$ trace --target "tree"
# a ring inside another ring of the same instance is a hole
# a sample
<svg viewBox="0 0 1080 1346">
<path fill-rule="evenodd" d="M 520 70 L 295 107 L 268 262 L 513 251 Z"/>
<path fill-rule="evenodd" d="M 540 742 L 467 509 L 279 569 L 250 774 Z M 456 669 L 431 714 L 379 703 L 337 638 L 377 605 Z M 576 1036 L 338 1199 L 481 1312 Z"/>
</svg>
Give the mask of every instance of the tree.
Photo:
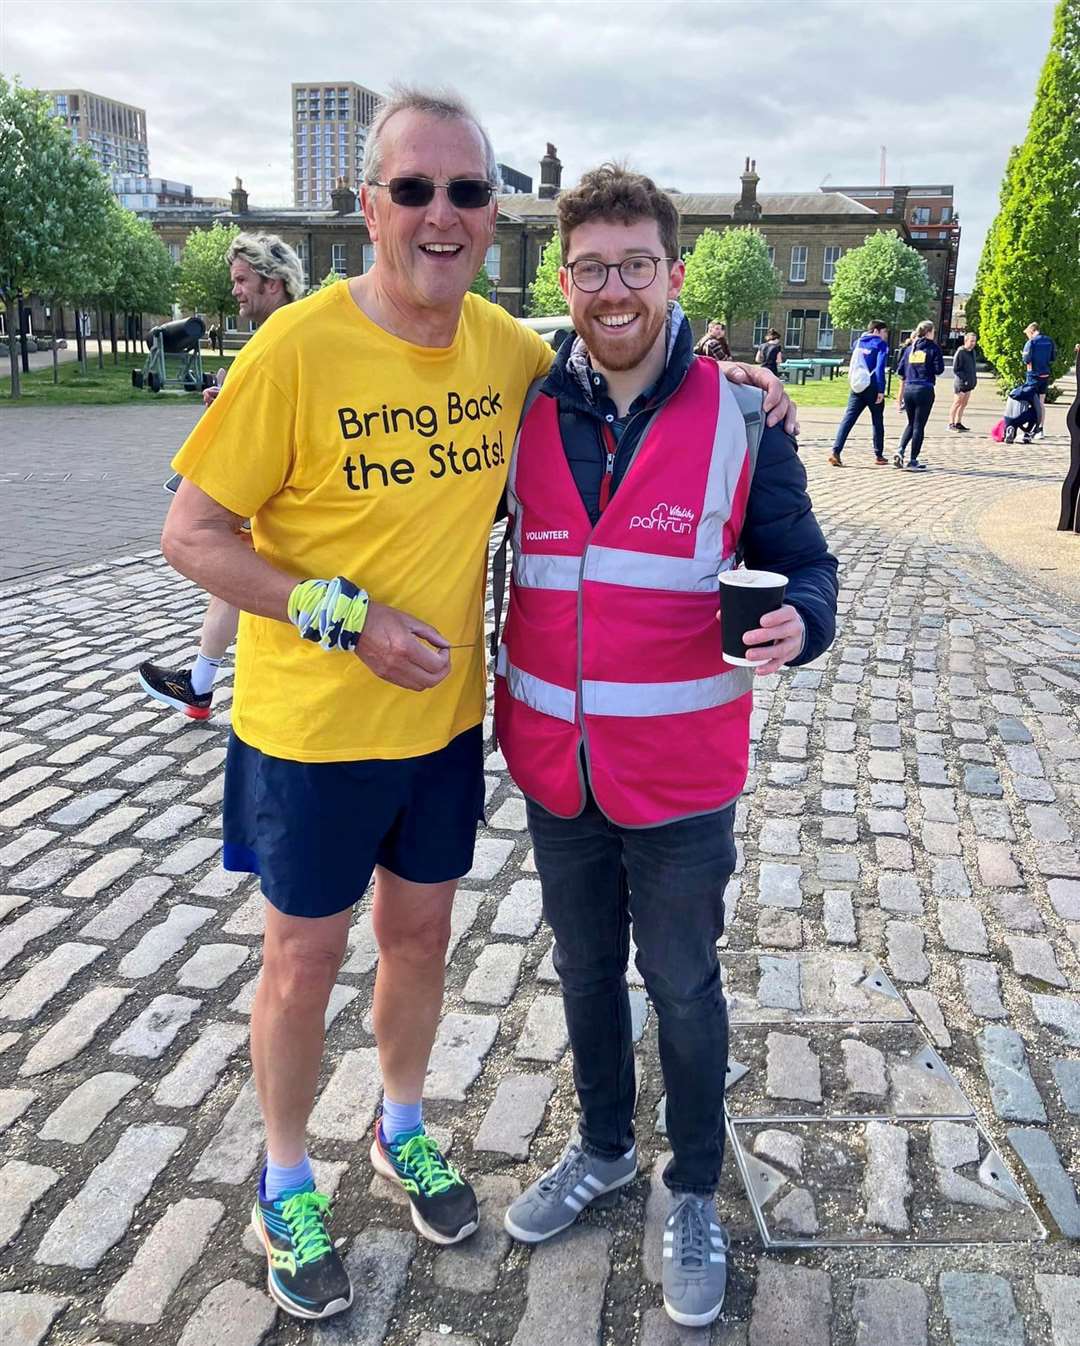
<svg viewBox="0 0 1080 1346">
<path fill-rule="evenodd" d="M 563 315 L 569 312 L 565 298 L 559 285 L 558 276 L 562 261 L 560 236 L 556 233 L 543 248 L 534 280 L 529 287 L 528 304 L 528 315 L 533 317 Z"/>
<path fill-rule="evenodd" d="M 834 326 L 858 331 L 875 318 L 901 327 L 911 328 L 929 315 L 936 292 L 925 262 L 919 252 L 902 241 L 896 231 L 888 230 L 869 235 L 861 246 L 850 250 L 837 261 L 828 306 Z M 906 290 L 906 300 L 898 306 L 894 297 L 897 286 Z"/>
<path fill-rule="evenodd" d="M 718 318 L 729 324 L 767 309 L 780 292 L 780 285 L 775 269 L 769 261 L 768 248 L 761 233 L 750 225 L 718 231 L 707 228 L 700 234 L 686 262 L 686 277 L 680 296 L 680 304 L 689 316 L 700 318 Z"/>
<path fill-rule="evenodd" d="M 1059 0 L 1048 54 L 1040 76 L 1026 138 L 1009 162 L 1002 190 L 1001 206 L 983 252 L 989 256 L 978 289 L 979 344 L 1005 386 L 1023 380 L 1024 328 L 1033 320 L 1058 342 L 1059 353 L 1051 377 L 1060 376 L 1071 362 L 1071 351 L 1080 327 L 1080 122 L 1075 111 L 1080 104 L 1080 3 L 1076 0 Z"/>
<path fill-rule="evenodd" d="M 124 316 L 143 313 L 166 314 L 171 311 L 175 295 L 177 270 L 166 247 L 148 222 L 117 206 L 114 222 L 114 237 L 120 264 L 117 280 L 109 297 L 113 308 Z"/>
<path fill-rule="evenodd" d="M 979 331 L 981 304 L 988 278 L 994 267 L 994 239 L 995 231 L 992 223 L 986 234 L 972 289 L 965 307 L 965 319 L 967 330 Z M 999 213 L 1013 189 L 1020 146 L 1013 146 L 1010 150 L 999 196 Z"/>
<path fill-rule="evenodd" d="M 490 299 L 494 287 L 485 267 L 482 265 L 471 283 L 469 288 L 470 292 L 475 293 L 486 299 Z"/>
<path fill-rule="evenodd" d="M 331 268 L 319 283 L 315 290 L 322 290 L 338 282 L 343 277 L 335 270 Z"/>
<path fill-rule="evenodd" d="M 210 230 L 194 230 L 188 237 L 178 267 L 177 291 L 180 304 L 194 312 L 215 314 L 217 318 L 219 354 L 223 354 L 224 319 L 226 315 L 235 315 L 239 309 L 233 297 L 229 266 L 226 259 L 228 250 L 239 229 L 216 222 Z"/>
<path fill-rule="evenodd" d="M 21 395 L 17 335 L 20 299 L 34 290 L 73 297 L 93 294 L 98 283 L 106 278 L 108 185 L 86 148 L 75 146 L 43 95 L 0 78 L 0 300 L 8 315 L 12 399 Z"/>
</svg>

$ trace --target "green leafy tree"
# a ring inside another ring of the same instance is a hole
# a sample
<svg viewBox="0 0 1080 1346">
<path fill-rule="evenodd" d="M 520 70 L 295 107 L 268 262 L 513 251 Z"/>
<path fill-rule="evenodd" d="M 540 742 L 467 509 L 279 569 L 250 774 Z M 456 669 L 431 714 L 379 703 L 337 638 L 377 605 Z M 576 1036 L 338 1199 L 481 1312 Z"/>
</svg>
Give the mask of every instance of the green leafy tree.
<svg viewBox="0 0 1080 1346">
<path fill-rule="evenodd" d="M 983 252 L 989 254 L 978 289 L 979 344 L 1005 387 L 1024 378 L 1024 329 L 1032 320 L 1057 341 L 1059 353 L 1051 374 L 1057 377 L 1067 368 L 1080 327 L 1080 122 L 1080 3 L 1076 0 L 1059 0 L 1048 54 L 1040 76 L 1026 138 L 1010 160 L 1002 190 L 1001 206 Z"/>
<path fill-rule="evenodd" d="M 127 315 L 140 315 L 144 313 L 167 314 L 171 311 L 175 296 L 177 270 L 166 247 L 148 222 L 117 206 L 114 221 L 114 239 L 119 262 L 118 275 L 109 298 L 111 307 L 123 316 L 126 322 Z"/>
<path fill-rule="evenodd" d="M 21 391 L 16 334 L 19 300 L 33 291 L 79 299 L 91 298 L 108 278 L 105 242 L 109 196 L 106 180 L 86 149 L 75 146 L 43 95 L 0 78 L 0 300 L 9 316 L 11 380 L 10 397 L 17 398 Z"/>
<path fill-rule="evenodd" d="M 828 306 L 834 326 L 859 331 L 874 318 L 910 328 L 929 316 L 936 291 L 924 260 L 918 251 L 902 241 L 896 231 L 890 230 L 869 235 L 862 245 L 847 252 L 837 261 Z M 897 312 L 895 291 L 898 286 L 906 290 L 906 299 Z"/>
<path fill-rule="evenodd" d="M 233 297 L 229 266 L 226 259 L 229 248 L 239 229 L 216 222 L 210 230 L 194 230 L 188 237 L 178 266 L 177 291 L 180 304 L 192 311 L 217 315 L 219 353 L 223 354 L 224 322 L 226 315 L 235 315 L 239 309 Z"/>
<path fill-rule="evenodd" d="M 992 223 L 986 234 L 971 293 L 965 307 L 965 321 L 968 330 L 979 332 L 982 297 L 986 289 L 987 279 L 994 269 L 994 245 L 995 231 Z M 1015 184 L 1016 167 L 1019 156 L 1019 146 L 1013 146 L 1010 150 L 999 196 L 999 212 L 1011 195 Z"/>
<path fill-rule="evenodd" d="M 686 277 L 680 296 L 680 304 L 689 316 L 699 318 L 719 318 L 729 324 L 768 308 L 780 292 L 780 283 L 775 269 L 769 261 L 768 248 L 761 233 L 750 225 L 718 231 L 707 228 L 700 234 L 686 262 Z"/>
<path fill-rule="evenodd" d="M 565 298 L 559 285 L 558 275 L 562 262 L 560 237 L 556 232 L 543 249 L 534 280 L 529 287 L 528 298 L 528 315 L 534 317 L 563 315 L 569 312 Z"/>
<path fill-rule="evenodd" d="M 482 265 L 471 283 L 469 288 L 470 292 L 475 293 L 486 299 L 490 298 L 493 288 L 494 288 L 485 267 Z"/>
</svg>

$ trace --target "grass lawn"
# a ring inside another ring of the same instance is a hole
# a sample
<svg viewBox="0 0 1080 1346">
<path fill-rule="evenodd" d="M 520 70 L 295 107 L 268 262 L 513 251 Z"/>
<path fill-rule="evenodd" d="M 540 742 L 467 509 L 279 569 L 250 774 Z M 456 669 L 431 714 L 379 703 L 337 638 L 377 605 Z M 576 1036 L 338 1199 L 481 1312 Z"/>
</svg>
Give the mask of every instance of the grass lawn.
<svg viewBox="0 0 1080 1346">
<path fill-rule="evenodd" d="M 786 385 L 790 397 L 797 405 L 807 407 L 832 407 L 841 408 L 845 406 L 851 390 L 846 374 L 842 374 L 833 379 L 809 380 L 804 384 L 796 384 L 792 381 Z"/>
<path fill-rule="evenodd" d="M 82 375 L 77 361 L 72 360 L 59 364 L 59 383 L 54 384 L 52 365 L 22 375 L 20 400 L 10 398 L 10 374 L 0 377 L 0 406 L 51 405 L 106 405 L 144 401 L 170 404 L 178 400 L 195 403 L 200 395 L 169 388 L 156 396 L 147 389 L 137 389 L 132 386 L 131 371 L 143 367 L 143 358 L 120 356 L 115 366 L 110 353 L 106 352 L 104 369 L 98 369 L 96 355 L 87 361 L 87 373 Z M 204 353 L 204 371 L 212 373 L 222 366 L 228 367 L 235 354 L 230 351 L 222 359 L 216 352 Z M 175 365 L 170 357 L 170 374 Z"/>
</svg>

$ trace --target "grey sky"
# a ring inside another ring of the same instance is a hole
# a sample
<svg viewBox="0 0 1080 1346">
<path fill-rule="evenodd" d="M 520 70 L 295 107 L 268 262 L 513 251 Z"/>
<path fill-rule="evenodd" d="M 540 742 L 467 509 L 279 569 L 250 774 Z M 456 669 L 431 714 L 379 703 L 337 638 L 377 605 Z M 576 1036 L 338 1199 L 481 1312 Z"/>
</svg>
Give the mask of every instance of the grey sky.
<svg viewBox="0 0 1080 1346">
<path fill-rule="evenodd" d="M 224 195 L 239 172 L 255 204 L 291 204 L 290 82 L 351 79 L 382 92 L 392 80 L 451 84 L 469 96 L 491 132 L 501 160 L 536 177 L 546 141 L 557 145 L 567 183 L 602 158 L 624 158 L 665 185 L 685 191 L 735 190 L 745 155 L 756 157 L 763 191 L 813 189 L 823 183 L 878 182 L 880 145 L 887 145 L 889 182 L 953 183 L 963 228 L 958 288 L 968 289 L 995 203 L 1008 148 L 1024 135 L 1051 29 L 1054 0 L 950 0 L 946 3 L 869 4 L 859 0 L 748 0 L 661 4 L 646 0 L 555 0 L 508 2 L 369 0 L 365 3 L 168 0 L 0 0 L 0 71 L 37 87 L 81 87 L 142 106 L 147 110 L 151 173 L 192 183 L 199 194 Z"/>
</svg>

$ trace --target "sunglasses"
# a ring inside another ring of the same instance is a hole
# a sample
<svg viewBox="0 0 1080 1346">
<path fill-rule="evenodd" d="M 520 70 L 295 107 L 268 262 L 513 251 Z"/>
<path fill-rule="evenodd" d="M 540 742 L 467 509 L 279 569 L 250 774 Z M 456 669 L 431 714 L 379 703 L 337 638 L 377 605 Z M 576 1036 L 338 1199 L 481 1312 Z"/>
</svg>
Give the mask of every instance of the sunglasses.
<svg viewBox="0 0 1080 1346">
<path fill-rule="evenodd" d="M 445 189 L 450 203 L 454 208 L 469 210 L 482 208 L 490 203 L 493 193 L 493 187 L 487 180 L 479 179 L 461 178 L 443 182 L 437 182 L 422 176 L 393 177 L 389 182 L 375 181 L 369 185 L 387 188 L 392 202 L 396 205 L 408 208 L 424 207 L 432 202 L 437 188 Z"/>
</svg>

